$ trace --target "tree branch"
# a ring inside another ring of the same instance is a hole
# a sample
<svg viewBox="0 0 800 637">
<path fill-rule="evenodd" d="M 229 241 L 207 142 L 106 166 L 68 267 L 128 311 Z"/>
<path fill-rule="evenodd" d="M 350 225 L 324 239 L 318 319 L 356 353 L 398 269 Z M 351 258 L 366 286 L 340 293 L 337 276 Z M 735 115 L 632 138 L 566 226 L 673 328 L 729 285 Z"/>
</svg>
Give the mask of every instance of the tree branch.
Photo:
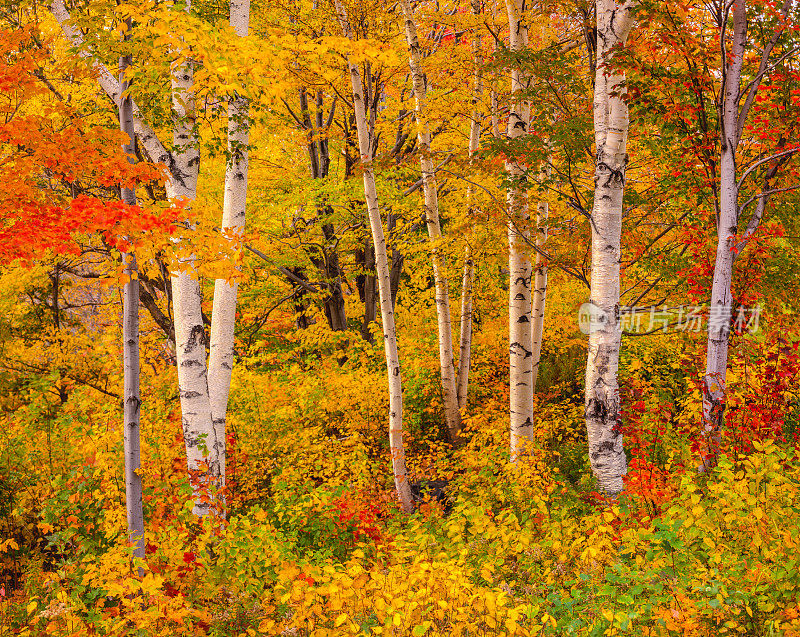
<svg viewBox="0 0 800 637">
<path fill-rule="evenodd" d="M 53 0 L 49 10 L 59 24 L 64 35 L 78 51 L 79 56 L 88 62 L 97 75 L 97 80 L 101 87 L 115 104 L 119 104 L 121 91 L 119 83 L 105 65 L 95 60 L 91 53 L 84 48 L 83 36 L 81 31 L 69 24 L 70 16 L 63 0 Z M 157 137 L 154 131 L 142 120 L 140 111 L 136 103 L 131 100 L 133 112 L 135 133 L 146 153 L 151 161 L 166 164 L 171 170 L 173 164 L 171 155 Z"/>
<path fill-rule="evenodd" d="M 800 151 L 800 146 L 791 148 L 774 154 L 768 157 L 762 159 L 750 165 L 743 174 L 737 184 L 737 190 L 741 187 L 745 179 L 754 169 L 763 164 L 777 158 L 793 154 Z"/>
<path fill-rule="evenodd" d="M 785 27 L 785 24 L 780 24 L 776 29 L 772 37 L 763 50 L 758 72 L 754 78 L 745 89 L 748 93 L 744 103 L 737 117 L 737 139 L 740 139 L 743 131 L 747 116 L 764 75 L 787 57 L 799 49 L 796 47 L 785 54 L 774 63 L 768 67 L 769 57 L 772 51 Z M 793 0 L 785 0 L 781 10 L 781 17 L 785 19 Z"/>
</svg>

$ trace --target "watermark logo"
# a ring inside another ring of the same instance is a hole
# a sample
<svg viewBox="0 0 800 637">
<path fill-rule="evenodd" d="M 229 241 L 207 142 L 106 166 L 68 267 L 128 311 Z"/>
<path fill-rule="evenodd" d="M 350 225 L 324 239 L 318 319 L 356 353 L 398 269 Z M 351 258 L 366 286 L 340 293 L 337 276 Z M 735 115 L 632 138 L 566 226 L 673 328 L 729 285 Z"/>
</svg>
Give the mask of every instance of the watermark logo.
<svg viewBox="0 0 800 637">
<path fill-rule="evenodd" d="M 585 303 L 580 306 L 578 317 L 579 327 L 582 333 L 586 334 L 590 334 L 604 329 L 609 322 L 609 315 L 599 307 L 593 303 Z"/>
<path fill-rule="evenodd" d="M 747 333 L 753 334 L 758 331 L 761 312 L 761 305 L 750 308 L 742 306 L 718 305 L 710 307 L 681 305 L 657 307 L 620 306 L 615 328 L 626 334 L 636 334 L 640 335 L 673 332 L 699 332 L 703 330 L 709 330 L 714 334 L 724 335 L 728 330 L 738 334 Z M 581 333 L 588 335 L 602 330 L 606 330 L 613 320 L 608 313 L 592 302 L 581 304 L 578 314 L 578 322 Z"/>
</svg>

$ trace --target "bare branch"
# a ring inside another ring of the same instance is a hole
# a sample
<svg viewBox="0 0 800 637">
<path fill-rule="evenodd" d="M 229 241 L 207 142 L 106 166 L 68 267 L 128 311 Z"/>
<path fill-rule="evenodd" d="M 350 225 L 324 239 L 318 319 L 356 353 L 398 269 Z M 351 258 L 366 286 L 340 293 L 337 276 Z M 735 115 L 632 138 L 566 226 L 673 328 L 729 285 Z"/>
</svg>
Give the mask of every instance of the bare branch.
<svg viewBox="0 0 800 637">
<path fill-rule="evenodd" d="M 793 154 L 800 151 L 800 146 L 791 148 L 774 154 L 768 157 L 762 159 L 750 165 L 745 171 L 737 184 L 737 191 L 741 186 L 746 178 L 754 169 L 763 164 L 777 158 Z"/>
<path fill-rule="evenodd" d="M 288 112 L 299 126 L 303 129 L 306 129 L 306 125 L 302 122 L 294 112 L 288 103 L 283 97 L 281 100 L 286 107 Z"/>
</svg>

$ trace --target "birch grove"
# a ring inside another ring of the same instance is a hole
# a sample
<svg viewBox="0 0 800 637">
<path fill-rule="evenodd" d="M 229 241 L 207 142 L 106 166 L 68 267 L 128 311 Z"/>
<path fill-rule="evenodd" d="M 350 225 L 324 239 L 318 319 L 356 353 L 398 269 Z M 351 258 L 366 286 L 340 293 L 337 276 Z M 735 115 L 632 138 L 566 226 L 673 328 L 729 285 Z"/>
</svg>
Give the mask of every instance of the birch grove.
<svg viewBox="0 0 800 637">
<path fill-rule="evenodd" d="M 591 215 L 591 280 L 590 303 L 599 317 L 590 326 L 585 385 L 585 411 L 590 463 L 600 488 L 608 494 L 615 495 L 622 491 L 627 465 L 620 426 L 620 397 L 617 377 L 621 336 L 619 324 L 620 292 L 620 266 L 623 201 L 627 161 L 628 109 L 624 99 L 624 76 L 613 68 L 614 47 L 624 46 L 633 24 L 632 11 L 636 3 L 631 0 L 618 5 L 614 0 L 597 0 L 597 63 L 593 104 L 596 151 L 594 202 Z"/>
<path fill-rule="evenodd" d="M 800 633 L 797 563 L 800 459 L 800 0 L 596 0 L 566 3 L 301 0 L 255 4 L 247 0 L 109 3 L 92 0 L 48 0 L 50 11 L 23 0 L 0 10 L 0 633 L 61 636 L 116 635 L 464 635 L 737 634 Z"/>
<path fill-rule="evenodd" d="M 434 277 L 438 328 L 439 357 L 445 419 L 451 442 L 457 444 L 461 427 L 456 372 L 454 363 L 448 280 L 445 273 L 446 265 L 441 252 L 442 235 L 439 217 L 437 186 L 434 164 L 431 156 L 430 133 L 425 113 L 426 103 L 426 85 L 420 66 L 422 56 L 410 0 L 400 0 L 404 18 L 406 39 L 409 51 L 409 63 L 415 100 L 415 114 L 425 208 L 425 219 L 431 246 L 431 258 Z"/>
</svg>

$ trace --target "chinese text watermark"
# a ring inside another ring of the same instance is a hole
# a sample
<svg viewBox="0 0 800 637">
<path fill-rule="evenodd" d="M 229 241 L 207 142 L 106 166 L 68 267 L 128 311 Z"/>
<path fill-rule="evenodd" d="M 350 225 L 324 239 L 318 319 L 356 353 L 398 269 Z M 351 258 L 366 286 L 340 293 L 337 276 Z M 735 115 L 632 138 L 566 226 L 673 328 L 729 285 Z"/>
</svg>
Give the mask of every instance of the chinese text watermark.
<svg viewBox="0 0 800 637">
<path fill-rule="evenodd" d="M 750 308 L 742 306 L 716 305 L 709 308 L 701 306 L 680 305 L 657 307 L 620 306 L 618 314 L 614 319 L 617 329 L 623 333 L 640 335 L 672 332 L 698 332 L 702 330 L 709 330 L 713 333 L 724 334 L 726 330 L 739 334 L 746 332 L 752 334 L 758 331 L 761 312 L 761 305 Z M 585 334 L 607 329 L 612 320 L 609 314 L 593 303 L 584 303 L 579 310 L 578 321 L 581 332 Z"/>
</svg>

